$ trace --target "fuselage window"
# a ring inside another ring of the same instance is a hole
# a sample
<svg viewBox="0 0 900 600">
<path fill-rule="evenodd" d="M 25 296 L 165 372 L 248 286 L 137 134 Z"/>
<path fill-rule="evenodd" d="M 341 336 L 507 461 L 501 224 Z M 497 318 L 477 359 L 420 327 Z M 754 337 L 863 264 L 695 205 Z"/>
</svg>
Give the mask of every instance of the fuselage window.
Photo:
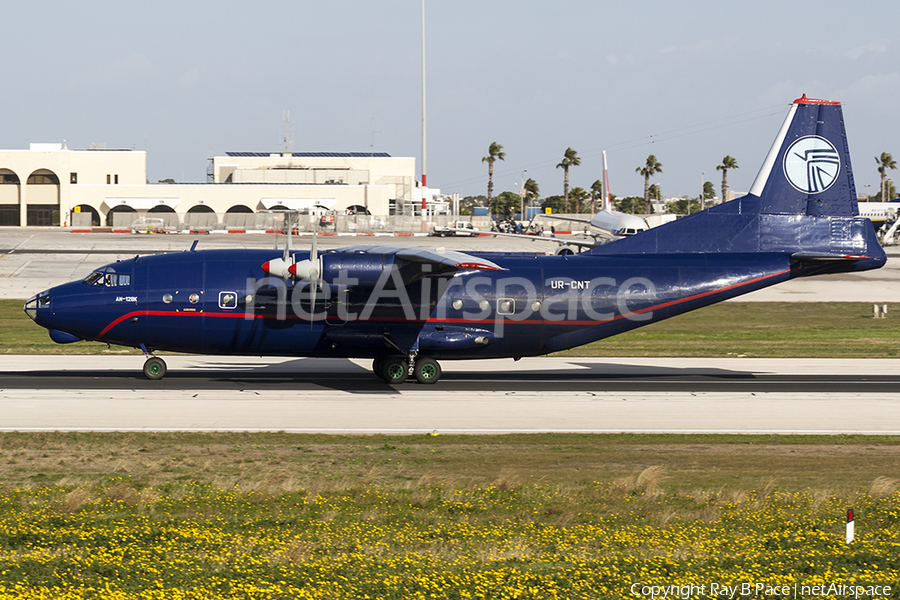
<svg viewBox="0 0 900 600">
<path fill-rule="evenodd" d="M 105 276 L 105 285 L 108 287 L 115 287 L 117 284 L 117 275 L 113 273 L 107 273 Z"/>
<path fill-rule="evenodd" d="M 118 286 L 129 286 L 131 283 L 131 274 L 120 274 L 118 278 Z"/>
<path fill-rule="evenodd" d="M 219 307 L 225 309 L 231 309 L 236 308 L 237 304 L 237 293 L 228 291 L 224 291 L 219 293 Z"/>
</svg>

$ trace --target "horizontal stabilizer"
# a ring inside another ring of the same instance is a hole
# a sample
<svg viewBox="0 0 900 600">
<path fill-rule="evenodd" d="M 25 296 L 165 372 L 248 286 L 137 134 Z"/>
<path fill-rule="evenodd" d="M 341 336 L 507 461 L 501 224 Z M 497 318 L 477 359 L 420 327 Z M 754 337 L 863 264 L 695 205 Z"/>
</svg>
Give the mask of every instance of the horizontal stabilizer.
<svg viewBox="0 0 900 600">
<path fill-rule="evenodd" d="M 791 254 L 791 258 L 803 261 L 855 261 L 872 259 L 875 257 L 864 255 L 833 253 L 819 252 L 796 252 Z"/>
</svg>

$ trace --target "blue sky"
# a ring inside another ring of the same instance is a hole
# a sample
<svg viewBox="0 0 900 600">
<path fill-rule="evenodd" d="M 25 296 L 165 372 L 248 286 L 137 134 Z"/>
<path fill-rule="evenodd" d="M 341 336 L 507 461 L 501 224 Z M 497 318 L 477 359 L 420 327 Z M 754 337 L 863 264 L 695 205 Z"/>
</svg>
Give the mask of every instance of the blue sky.
<svg viewBox="0 0 900 600">
<path fill-rule="evenodd" d="M 900 96 L 900 51 L 896 35 L 900 6 L 895 0 L 848 3 L 844 1 L 661 2 L 426 0 L 429 184 L 448 193 L 485 194 L 488 170 L 481 160 L 492 141 L 505 146 L 506 160 L 495 166 L 495 192 L 517 189 L 523 171 L 538 182 L 543 196 L 561 193 L 563 173 L 555 167 L 567 147 L 575 148 L 584 162 L 571 171 L 572 186 L 587 187 L 600 176 L 602 150 L 608 150 L 611 191 L 620 196 L 643 194 L 643 180 L 635 171 L 651 152 L 663 163 L 663 173 L 654 179 L 666 195 L 698 194 L 702 175 L 720 184 L 715 167 L 729 153 L 741 168 L 728 174 L 731 189 L 747 191 L 791 102 L 801 95 L 842 101 L 858 192 L 879 186 L 874 157 L 887 150 L 900 160 L 897 107 Z M 228 151 L 279 151 L 283 112 L 289 110 L 295 129 L 295 151 L 370 151 L 384 152 L 421 159 L 421 4 L 420 0 L 250 2 L 36 2 L 7 5 L 0 48 L 4 56 L 5 91 L 0 97 L 0 148 L 27 148 L 29 142 L 66 142 L 71 149 L 102 141 L 109 147 L 147 149 L 149 180 L 205 181 L 206 158 Z"/>
</svg>

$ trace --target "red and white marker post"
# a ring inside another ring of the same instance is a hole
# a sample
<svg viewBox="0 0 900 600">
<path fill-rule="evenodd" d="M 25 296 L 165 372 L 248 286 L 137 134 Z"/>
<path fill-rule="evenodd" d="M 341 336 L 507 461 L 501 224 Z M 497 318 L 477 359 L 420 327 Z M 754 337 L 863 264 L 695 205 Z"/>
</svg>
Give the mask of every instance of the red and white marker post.
<svg viewBox="0 0 900 600">
<path fill-rule="evenodd" d="M 846 536 L 846 543 L 849 544 L 854 541 L 855 530 L 853 509 L 848 509 L 847 513 Z"/>
</svg>

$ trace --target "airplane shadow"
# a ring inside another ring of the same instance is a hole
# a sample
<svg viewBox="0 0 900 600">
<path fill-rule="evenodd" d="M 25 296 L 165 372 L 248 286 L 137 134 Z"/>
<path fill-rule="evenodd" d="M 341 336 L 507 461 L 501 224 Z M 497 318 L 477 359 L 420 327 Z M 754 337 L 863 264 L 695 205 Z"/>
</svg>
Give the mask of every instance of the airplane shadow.
<svg viewBox="0 0 900 600">
<path fill-rule="evenodd" d="M 353 393 L 381 393 L 392 395 L 419 385 L 414 382 L 391 386 L 375 376 L 371 370 L 348 359 L 330 358 L 300 358 L 266 364 L 256 364 L 222 358 L 186 366 L 170 365 L 168 373 L 162 380 L 150 381 L 144 377 L 137 361 L 134 370 L 35 370 L 12 372 L 0 372 L 0 388 L 39 389 L 76 389 L 243 390 L 260 390 L 293 389 L 314 395 L 316 389 L 329 389 Z M 442 379 L 432 389 L 446 388 L 497 391 L 509 388 L 519 389 L 525 384 L 534 383 L 531 389 L 541 390 L 540 383 L 546 384 L 546 390 L 559 390 L 571 385 L 573 389 L 582 389 L 593 382 L 600 389 L 604 382 L 612 383 L 626 380 L 630 383 L 670 381 L 680 383 L 759 379 L 753 372 L 700 366 L 682 367 L 666 367 L 571 361 L 572 368 L 526 371 L 517 369 L 510 363 L 507 368 L 492 370 L 466 369 L 467 365 L 454 366 L 454 361 L 442 361 L 445 369 Z"/>
</svg>

